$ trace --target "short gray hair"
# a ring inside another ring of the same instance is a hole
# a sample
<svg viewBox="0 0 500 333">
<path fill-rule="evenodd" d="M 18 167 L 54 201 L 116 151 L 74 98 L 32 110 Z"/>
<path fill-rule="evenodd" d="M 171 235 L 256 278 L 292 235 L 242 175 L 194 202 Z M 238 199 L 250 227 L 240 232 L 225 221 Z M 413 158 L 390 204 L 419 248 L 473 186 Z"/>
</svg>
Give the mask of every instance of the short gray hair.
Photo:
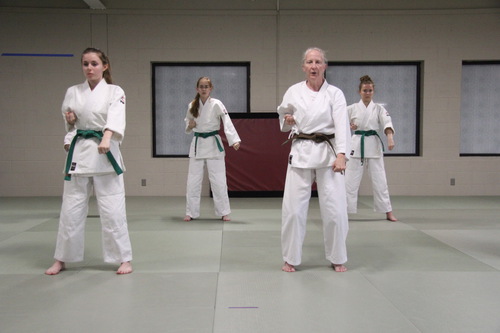
<svg viewBox="0 0 500 333">
<path fill-rule="evenodd" d="M 310 47 L 303 53 L 302 62 L 303 64 L 305 61 L 306 57 L 308 53 L 312 51 L 316 51 L 320 53 L 322 56 L 324 63 L 327 64 L 328 62 L 325 51 L 317 47 Z"/>
</svg>

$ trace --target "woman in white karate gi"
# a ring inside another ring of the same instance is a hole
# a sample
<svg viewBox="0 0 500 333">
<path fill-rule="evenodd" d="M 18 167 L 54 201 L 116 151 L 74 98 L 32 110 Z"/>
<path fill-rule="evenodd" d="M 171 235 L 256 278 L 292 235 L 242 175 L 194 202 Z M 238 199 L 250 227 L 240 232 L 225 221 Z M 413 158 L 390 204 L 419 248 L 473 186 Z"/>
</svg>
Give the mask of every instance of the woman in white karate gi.
<svg viewBox="0 0 500 333">
<path fill-rule="evenodd" d="M 346 167 L 346 154 L 349 150 L 349 126 L 346 108 L 346 101 L 342 91 L 326 82 L 324 75 L 327 65 L 327 61 L 323 50 L 316 48 L 306 50 L 303 57 L 302 68 L 306 75 L 306 80 L 291 86 L 286 92 L 278 109 L 281 131 L 291 131 L 292 144 L 288 162 L 282 209 L 282 252 L 284 263 L 282 270 L 286 272 L 294 272 L 297 265 L 301 264 L 302 248 L 306 231 L 306 224 L 312 184 L 316 181 L 321 215 L 323 225 L 325 255 L 335 271 L 342 272 L 348 270 L 344 265 L 347 261 L 346 240 L 348 229 L 348 222 L 344 176 L 343 172 Z"/>
<path fill-rule="evenodd" d="M 112 84 L 109 60 L 101 50 L 89 48 L 82 53 L 81 62 L 86 81 L 67 90 L 62 107 L 62 111 L 67 130 L 70 134 L 65 139 L 65 143 L 73 135 L 66 163 L 63 199 L 53 265 L 45 273 L 49 275 L 55 275 L 65 268 L 65 263 L 82 261 L 84 257 L 84 236 L 89 197 L 94 189 L 97 200 L 102 227 L 102 247 L 105 262 L 120 264 L 116 274 L 127 274 L 132 272 L 132 253 L 127 224 L 123 175 L 125 169 L 119 147 L 124 135 L 125 125 L 125 93 L 120 87 Z"/>
<path fill-rule="evenodd" d="M 394 129 L 391 118 L 386 110 L 382 105 L 374 103 L 372 99 L 375 90 L 374 88 L 375 84 L 370 77 L 366 75 L 360 78 L 359 93 L 362 99 L 357 103 L 349 106 L 348 111 L 351 129 L 354 130 L 351 145 L 352 145 L 351 158 L 347 164 L 346 177 L 346 183 L 348 210 L 349 213 L 356 213 L 357 209 L 358 193 L 364 170 L 367 169 L 371 176 L 374 201 L 374 212 L 386 213 L 386 219 L 393 222 L 398 221 L 393 213 L 389 194 L 383 158 L 383 144 L 377 132 L 379 129 L 386 134 L 388 143 L 388 149 L 392 150 L 395 145 L 393 136 L 394 134 Z"/>
<path fill-rule="evenodd" d="M 225 162 L 225 153 L 222 141 L 218 133 L 221 121 L 223 122 L 224 132 L 229 143 L 235 150 L 239 150 L 241 141 L 223 104 L 220 100 L 210 97 L 213 86 L 211 80 L 207 77 L 202 77 L 198 79 L 196 88 L 197 94 L 193 101 L 189 104 L 185 119 L 186 127 L 184 131 L 188 134 L 194 131 L 194 136 L 190 147 L 189 158 L 189 166 L 186 195 L 186 213 L 184 221 L 190 221 L 200 216 L 200 204 L 204 165 L 207 167 L 214 202 L 215 214 L 221 217 L 223 221 L 230 221 L 230 207 L 227 188 Z"/>
</svg>

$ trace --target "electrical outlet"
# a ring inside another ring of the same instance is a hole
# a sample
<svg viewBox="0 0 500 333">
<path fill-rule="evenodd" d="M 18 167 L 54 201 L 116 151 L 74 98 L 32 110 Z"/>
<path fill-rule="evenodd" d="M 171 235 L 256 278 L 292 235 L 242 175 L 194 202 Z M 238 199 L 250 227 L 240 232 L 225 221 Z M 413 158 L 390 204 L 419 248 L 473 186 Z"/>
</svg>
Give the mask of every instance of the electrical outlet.
<svg viewBox="0 0 500 333">
<path fill-rule="evenodd" d="M 146 186 L 146 179 L 142 179 L 141 182 L 141 186 Z"/>
<path fill-rule="evenodd" d="M 451 178 L 450 180 L 450 184 L 451 186 L 455 186 L 455 178 Z"/>
</svg>

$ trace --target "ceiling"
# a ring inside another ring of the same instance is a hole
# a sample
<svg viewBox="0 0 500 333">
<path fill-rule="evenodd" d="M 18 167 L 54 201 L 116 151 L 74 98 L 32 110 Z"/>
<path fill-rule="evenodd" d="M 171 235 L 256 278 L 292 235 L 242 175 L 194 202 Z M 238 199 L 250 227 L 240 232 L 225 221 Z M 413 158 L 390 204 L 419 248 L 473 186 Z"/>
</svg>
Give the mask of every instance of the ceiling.
<svg viewBox="0 0 500 333">
<path fill-rule="evenodd" d="M 408 10 L 471 9 L 487 9 L 500 8 L 500 0 L 0 0 L 0 8 L 63 9 L 89 9 L 101 4 L 108 10 Z"/>
</svg>

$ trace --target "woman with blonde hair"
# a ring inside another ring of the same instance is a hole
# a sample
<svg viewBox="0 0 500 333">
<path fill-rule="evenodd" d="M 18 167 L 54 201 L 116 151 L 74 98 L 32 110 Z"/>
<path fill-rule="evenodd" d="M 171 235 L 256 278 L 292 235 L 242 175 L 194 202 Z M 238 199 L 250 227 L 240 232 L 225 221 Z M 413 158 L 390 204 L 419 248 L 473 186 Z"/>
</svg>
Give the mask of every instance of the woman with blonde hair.
<svg viewBox="0 0 500 333">
<path fill-rule="evenodd" d="M 307 218 L 312 184 L 316 181 L 323 228 L 325 256 L 335 272 L 347 272 L 345 264 L 347 260 L 346 240 L 348 232 L 348 220 L 346 200 L 344 171 L 346 167 L 346 155 L 349 150 L 349 127 L 346 109 L 346 102 L 343 92 L 338 88 L 328 83 L 324 78 L 327 62 L 324 51 L 318 48 L 309 48 L 303 54 L 302 70 L 305 74 L 305 80 L 295 84 L 288 88 L 278 109 L 281 132 L 289 132 L 292 143 L 288 161 L 282 208 L 282 221 L 281 238 L 283 263 L 282 270 L 286 272 L 295 272 L 302 259 L 302 248 L 306 232 Z"/>
</svg>

